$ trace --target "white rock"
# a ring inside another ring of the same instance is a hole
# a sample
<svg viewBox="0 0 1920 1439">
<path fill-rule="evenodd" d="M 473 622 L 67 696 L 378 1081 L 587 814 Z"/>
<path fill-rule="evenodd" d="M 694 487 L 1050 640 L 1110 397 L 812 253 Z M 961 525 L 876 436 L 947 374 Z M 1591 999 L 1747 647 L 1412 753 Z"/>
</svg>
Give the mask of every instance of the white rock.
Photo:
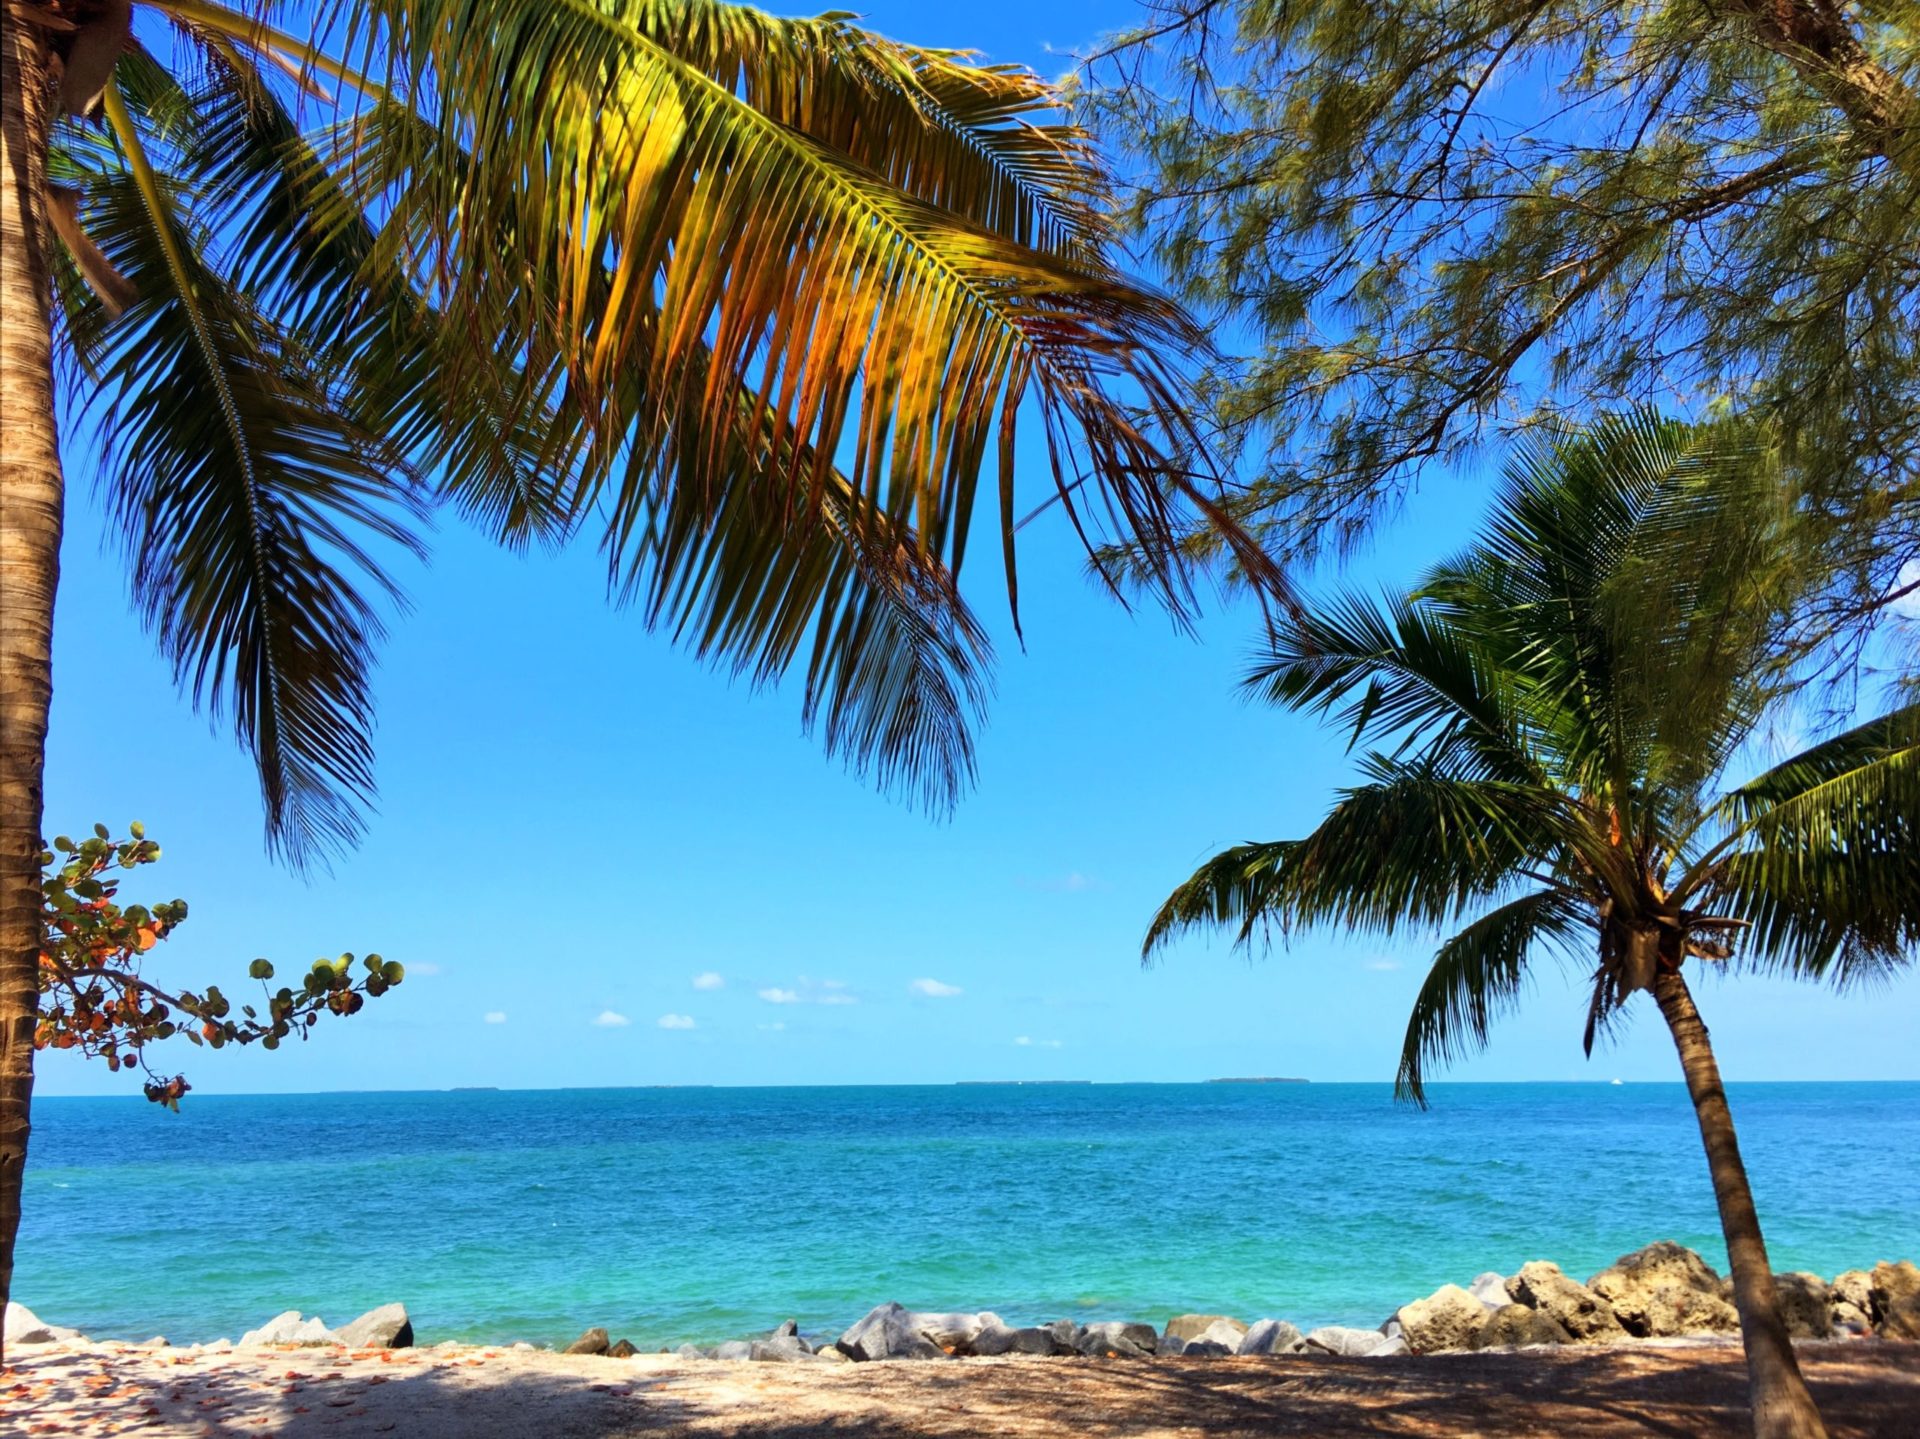
<svg viewBox="0 0 1920 1439">
<path fill-rule="evenodd" d="M 290 1310 L 277 1315 L 261 1328 L 246 1332 L 239 1342 L 242 1347 L 279 1344 L 300 1345 L 314 1345 L 333 1344 L 337 1341 L 318 1316 L 304 1320 L 297 1310 Z"/>
<path fill-rule="evenodd" d="M 24 1306 L 10 1301 L 6 1307 L 4 1318 L 4 1341 L 7 1346 L 83 1342 L 86 1338 L 76 1330 L 45 1323 Z"/>
<path fill-rule="evenodd" d="M 1480 1301 L 1490 1313 L 1504 1307 L 1512 1301 L 1508 1291 L 1506 1277 L 1489 1270 L 1477 1276 L 1467 1288 L 1467 1292 Z"/>
</svg>

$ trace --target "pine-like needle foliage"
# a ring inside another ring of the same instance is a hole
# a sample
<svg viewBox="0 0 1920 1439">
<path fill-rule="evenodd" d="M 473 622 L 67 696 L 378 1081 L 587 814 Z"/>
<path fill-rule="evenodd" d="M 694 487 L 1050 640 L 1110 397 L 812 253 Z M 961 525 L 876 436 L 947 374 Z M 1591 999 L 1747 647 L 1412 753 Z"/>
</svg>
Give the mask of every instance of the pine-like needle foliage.
<svg viewBox="0 0 1920 1439">
<path fill-rule="evenodd" d="M 297 860 L 353 840 L 373 791 L 369 674 L 396 558 L 417 549 L 428 512 L 449 505 L 510 545 L 588 537 L 605 551 L 613 592 L 704 658 L 760 683 L 799 670 L 805 719 L 854 768 L 944 808 L 967 782 L 992 653 L 957 584 L 970 533 L 995 529 L 1013 604 L 1015 514 L 1047 494 L 1093 543 L 1135 544 L 1172 604 L 1187 599 L 1169 537 L 1214 507 L 1172 365 L 1205 341 L 1175 304 L 1124 277 L 1111 263 L 1108 185 L 1083 133 L 1061 122 L 1055 90 L 1028 71 L 883 40 L 837 16 L 790 21 L 715 0 L 396 0 L 347 5 L 158 0 L 134 7 L 133 38 L 105 95 L 104 125 L 63 121 L 49 166 L 80 235 L 59 274 L 75 411 L 103 442 L 102 495 L 127 554 L 136 602 L 194 698 L 227 715 L 259 763 L 271 842 Z M 1044 429 L 1052 472 L 1016 499 L 1014 431 L 1022 415 Z M 112 23 L 113 5 L 55 0 L 62 29 Z"/>
<path fill-rule="evenodd" d="M 1529 965 L 1555 952 L 1592 974 L 1587 1047 L 1633 993 L 1690 959 L 1845 983 L 1909 961 L 1920 933 L 1920 706 L 1908 706 L 1840 734 L 1730 790 L 1716 786 L 1790 678 L 1767 662 L 1773 627 L 1813 582 L 1805 528 L 1770 452 L 1744 431 L 1636 416 L 1532 440 L 1518 448 L 1481 541 L 1406 597 L 1380 601 L 1352 592 L 1311 603 L 1283 629 L 1247 681 L 1250 691 L 1382 746 L 1364 754 L 1361 778 L 1305 838 L 1233 847 L 1204 864 L 1162 905 L 1145 939 L 1146 957 L 1193 927 L 1231 926 L 1238 943 L 1315 925 L 1386 936 L 1407 928 L 1445 933 L 1408 1024 L 1398 1090 L 1418 1101 L 1429 1069 L 1485 1044 L 1493 1017 L 1522 1001 Z"/>
<path fill-rule="evenodd" d="M 1141 188 L 1132 218 L 1187 300 L 1249 327 L 1244 354 L 1212 371 L 1201 393 L 1253 482 L 1236 507 L 1279 549 L 1304 552 L 1356 542 L 1417 480 L 1425 462 L 1467 460 L 1487 439 L 1557 417 L 1644 403 L 1696 405 L 1723 399 L 1778 426 L 1808 478 L 1807 499 L 1829 522 L 1842 577 L 1822 616 L 1846 624 L 1909 582 L 1920 547 L 1920 309 L 1914 285 L 1920 259 L 1920 10 L 1906 0 L 1868 6 L 1812 0 L 1668 0 L 1573 5 L 1553 0 L 1150 0 L 1148 17 L 1091 63 L 1086 108 L 1102 136 L 1138 160 Z"/>
</svg>

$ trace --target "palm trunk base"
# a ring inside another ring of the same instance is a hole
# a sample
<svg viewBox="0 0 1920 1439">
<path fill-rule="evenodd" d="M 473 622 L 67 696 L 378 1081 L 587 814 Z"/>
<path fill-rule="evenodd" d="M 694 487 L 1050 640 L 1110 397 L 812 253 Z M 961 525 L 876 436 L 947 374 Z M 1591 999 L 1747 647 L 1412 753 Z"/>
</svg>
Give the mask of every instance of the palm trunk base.
<svg viewBox="0 0 1920 1439">
<path fill-rule="evenodd" d="M 1776 1302 L 1768 1257 L 1723 1086 L 1705 1026 L 1679 972 L 1661 972 L 1652 990 L 1674 1039 L 1708 1159 L 1724 1237 L 1749 1374 L 1750 1397 L 1755 1439 L 1827 1439 L 1827 1432 L 1797 1364 L 1790 1337 Z"/>
</svg>

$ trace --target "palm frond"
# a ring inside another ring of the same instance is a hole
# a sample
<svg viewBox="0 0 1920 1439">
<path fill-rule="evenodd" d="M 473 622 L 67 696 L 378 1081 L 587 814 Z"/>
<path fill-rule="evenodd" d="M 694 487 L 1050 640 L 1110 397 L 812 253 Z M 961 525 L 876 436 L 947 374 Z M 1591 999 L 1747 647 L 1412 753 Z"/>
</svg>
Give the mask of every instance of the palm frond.
<svg viewBox="0 0 1920 1439">
<path fill-rule="evenodd" d="M 1538 783 L 1546 777 L 1528 739 L 1526 677 L 1500 665 L 1501 655 L 1471 628 L 1460 625 L 1417 598 L 1375 599 L 1345 591 L 1309 605 L 1276 628 L 1242 685 L 1270 703 L 1327 717 L 1349 734 L 1349 742 L 1397 736 L 1403 746 L 1417 746 L 1425 739 L 1445 739 L 1441 747 L 1473 755 L 1485 776 L 1515 784 Z"/>
<path fill-rule="evenodd" d="M 1528 964 L 1536 945 L 1544 940 L 1567 941 L 1580 932 L 1582 916 L 1578 906 L 1556 891 L 1541 891 L 1510 901 L 1473 921 L 1439 947 L 1414 1004 L 1405 1035 L 1395 1086 L 1396 1096 L 1426 1107 L 1424 1083 L 1429 1068 L 1448 1064 L 1485 1048 L 1493 1018 L 1516 1007 L 1523 993 Z"/>
<path fill-rule="evenodd" d="M 179 203 L 179 186 L 150 163 L 139 129 L 116 88 L 108 88 L 106 113 L 125 156 L 124 171 L 97 176 L 88 213 L 97 239 L 141 295 L 123 320 L 99 337 L 98 363 L 113 410 L 100 416 L 109 464 L 103 482 L 114 523 L 129 556 L 135 600 L 186 690 L 215 714 L 227 713 L 259 766 L 270 846 L 303 864 L 355 839 L 373 792 L 368 674 L 382 626 L 377 601 L 399 598 L 369 544 L 404 553 L 415 549 L 411 496 L 392 482 L 399 459 L 343 418 L 296 336 L 277 326 L 203 259 L 209 243 Z"/>
<path fill-rule="evenodd" d="M 1720 847 L 1704 858 L 1680 891 L 1692 903 L 1724 912 L 1750 925 L 1737 950 L 1739 964 L 1846 984 L 1909 963 L 1920 940 L 1920 705 L 1909 705 L 1819 743 L 1727 795 L 1715 815 L 1730 831 Z"/>
<path fill-rule="evenodd" d="M 1043 90 L 945 57 L 880 44 L 858 64 L 845 58 L 849 35 L 708 3 L 525 6 L 494 0 L 392 0 L 356 9 L 359 45 L 381 36 L 394 57 L 381 82 L 424 114 L 424 133 L 461 136 L 469 163 L 453 168 L 410 151 L 395 128 L 340 168 L 368 193 L 394 197 L 394 223 L 419 239 L 419 268 L 443 286 L 446 310 L 483 334 L 505 333 L 536 373 L 552 358 L 565 367 L 570 401 L 591 409 L 622 504 L 664 508 L 670 477 L 619 458 L 662 453 L 668 428 L 689 421 L 714 456 L 735 447 L 735 383 L 752 386 L 794 442 L 772 452 L 834 457 L 852 479 L 861 508 L 914 536 L 924 555 L 958 572 L 982 466 L 1031 400 L 1047 438 L 1055 490 L 1075 524 L 1152 537 L 1170 534 L 1177 509 L 1210 503 L 1179 381 L 1166 358 L 1204 343 L 1176 306 L 1122 277 L 1043 214 L 1085 205 L 1080 163 L 1028 170 L 1018 199 L 985 142 Z M 927 132 L 910 179 L 872 164 L 882 138 L 913 125 Z M 820 475 L 794 472 L 764 479 L 818 507 Z M 1004 442 L 999 480 L 1005 513 L 1015 480 Z M 1177 602 L 1185 584 L 1169 558 L 1162 586 Z M 960 81 L 970 75 L 982 95 L 970 109 Z"/>
<path fill-rule="evenodd" d="M 991 645 L 944 569 L 922 557 L 912 537 L 864 520 L 848 479 L 828 465 L 817 511 L 755 476 L 786 474 L 792 457 L 766 453 L 773 446 L 791 444 L 773 416 L 761 410 L 759 430 L 736 429 L 742 448 L 716 458 L 698 444 L 637 462 L 675 471 L 666 511 L 616 508 L 609 526 L 616 537 L 611 557 L 621 597 L 640 603 L 650 623 L 665 627 L 698 656 L 766 685 L 804 656 L 803 723 L 819 731 L 828 751 L 888 789 L 905 789 L 936 813 L 950 810 L 974 775 L 971 729 L 988 694 Z M 750 417 L 759 398 L 741 388 L 735 400 Z M 700 467 L 718 460 L 720 474 L 701 473 Z M 802 456 L 803 467 L 814 473 L 816 457 Z"/>
<path fill-rule="evenodd" d="M 1150 963 L 1156 953 L 1178 935 L 1200 926 L 1237 926 L 1235 946 L 1250 946 L 1256 930 L 1283 923 L 1288 913 L 1288 868 L 1300 841 L 1251 842 L 1230 848 L 1210 858 L 1172 892 L 1153 918 L 1142 946 L 1142 963 Z"/>
<path fill-rule="evenodd" d="M 1438 926 L 1498 893 L 1519 869 L 1553 865 L 1556 853 L 1581 826 L 1580 817 L 1540 788 L 1448 773 L 1426 762 L 1406 762 L 1374 753 L 1362 765 L 1375 782 L 1344 790 L 1321 826 L 1300 840 L 1239 846 L 1209 860 L 1165 901 L 1148 929 L 1143 958 L 1189 927 L 1238 923 L 1237 944 L 1248 944 L 1258 927 L 1330 926 L 1388 935 L 1405 926 Z"/>
</svg>

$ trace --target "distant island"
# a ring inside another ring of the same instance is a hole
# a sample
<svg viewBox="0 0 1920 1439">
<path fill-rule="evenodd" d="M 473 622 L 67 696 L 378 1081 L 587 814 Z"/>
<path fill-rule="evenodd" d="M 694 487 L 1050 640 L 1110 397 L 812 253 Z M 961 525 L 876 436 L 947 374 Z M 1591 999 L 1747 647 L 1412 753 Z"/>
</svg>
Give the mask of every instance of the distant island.
<svg viewBox="0 0 1920 1439">
<path fill-rule="evenodd" d="M 1205 1082 L 1212 1084 L 1306 1084 L 1310 1082 L 1308 1079 L 1299 1077 L 1232 1077 L 1211 1079 Z"/>
</svg>

